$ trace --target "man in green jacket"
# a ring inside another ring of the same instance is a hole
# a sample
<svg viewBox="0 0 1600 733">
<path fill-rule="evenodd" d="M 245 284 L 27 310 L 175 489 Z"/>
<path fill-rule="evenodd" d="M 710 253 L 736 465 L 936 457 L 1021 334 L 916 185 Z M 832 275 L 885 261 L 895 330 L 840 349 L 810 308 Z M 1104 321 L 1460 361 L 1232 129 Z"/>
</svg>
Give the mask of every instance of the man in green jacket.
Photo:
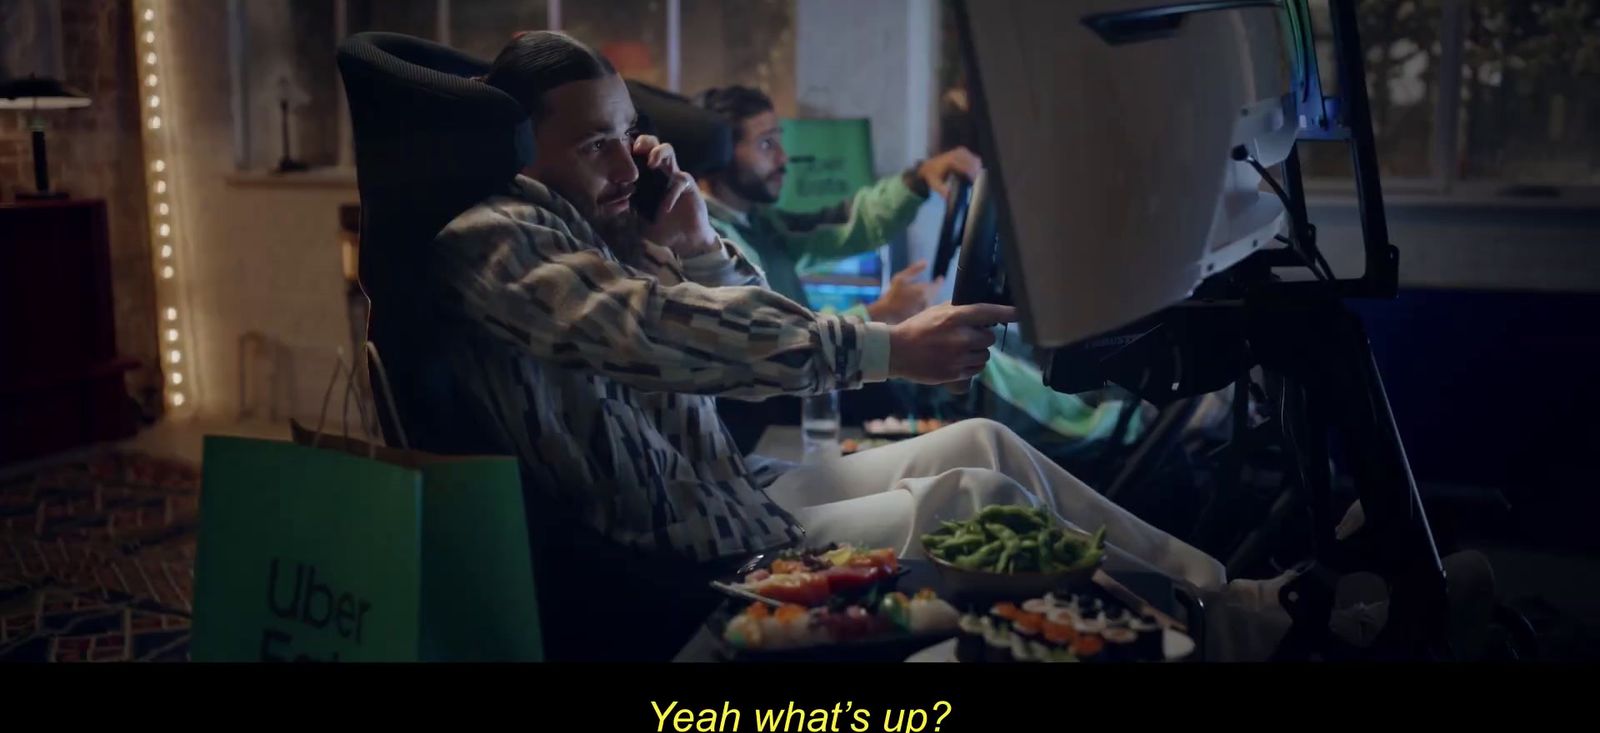
<svg viewBox="0 0 1600 733">
<path fill-rule="evenodd" d="M 962 147 L 928 159 L 901 174 L 887 177 L 862 189 L 836 206 L 805 215 L 782 212 L 772 205 L 778 201 L 789 161 L 782 145 L 779 119 L 767 94 L 748 87 L 735 86 L 709 90 L 700 96 L 701 106 L 727 120 L 734 130 L 734 158 L 731 165 L 700 178 L 713 228 L 765 272 L 773 289 L 810 308 L 799 274 L 815 263 L 840 260 L 877 249 L 907 230 L 931 192 L 944 193 L 944 182 L 953 172 L 972 179 L 982 167 L 977 157 Z M 892 325 L 926 308 L 941 282 L 917 282 L 927 263 L 919 262 L 894 275 L 879 300 L 845 312 Z"/>
<path fill-rule="evenodd" d="M 765 272 L 770 288 L 810 308 L 799 273 L 812 264 L 845 258 L 876 249 L 906 231 L 932 192 L 946 195 L 945 182 L 953 172 L 972 180 L 982 168 L 978 157 L 959 145 L 901 174 L 887 177 L 860 190 L 834 207 L 803 215 L 779 211 L 773 204 L 779 199 L 788 158 L 782 146 L 779 119 L 768 96 L 755 88 L 732 86 L 703 92 L 699 105 L 726 121 L 734 131 L 734 157 L 729 165 L 698 178 L 713 228 Z M 984 388 L 966 397 L 904 385 L 892 386 L 903 409 L 923 415 L 956 418 L 982 414 L 1002 421 L 1058 460 L 1113 435 L 1123 401 L 1112 399 L 1093 403 L 1045 387 L 1040 370 L 1028 361 L 996 348 L 978 382 Z M 927 263 L 918 262 L 893 276 L 883 296 L 871 304 L 855 306 L 845 313 L 893 325 L 926 308 L 941 289 L 942 281 L 917 282 Z M 738 424 L 748 418 L 745 413 L 796 409 L 783 403 L 769 408 L 729 405 L 722 408 L 725 417 Z M 1137 435 L 1150 415 L 1142 409 L 1128 425 L 1128 435 Z M 758 419 L 750 429 L 765 427 Z"/>
</svg>

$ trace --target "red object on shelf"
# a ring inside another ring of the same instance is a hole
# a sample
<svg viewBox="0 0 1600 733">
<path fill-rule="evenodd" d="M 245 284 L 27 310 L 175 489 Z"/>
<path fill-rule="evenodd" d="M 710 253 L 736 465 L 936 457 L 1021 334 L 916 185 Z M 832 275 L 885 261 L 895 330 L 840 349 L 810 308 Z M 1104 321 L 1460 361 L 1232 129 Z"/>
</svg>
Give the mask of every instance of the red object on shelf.
<svg viewBox="0 0 1600 733">
<path fill-rule="evenodd" d="M 139 365 L 137 361 L 119 356 L 116 349 L 106 205 L 103 200 L 42 200 L 0 204 L 0 466 L 97 442 L 128 437 L 136 432 L 135 411 L 127 392 L 124 373 Z"/>
</svg>

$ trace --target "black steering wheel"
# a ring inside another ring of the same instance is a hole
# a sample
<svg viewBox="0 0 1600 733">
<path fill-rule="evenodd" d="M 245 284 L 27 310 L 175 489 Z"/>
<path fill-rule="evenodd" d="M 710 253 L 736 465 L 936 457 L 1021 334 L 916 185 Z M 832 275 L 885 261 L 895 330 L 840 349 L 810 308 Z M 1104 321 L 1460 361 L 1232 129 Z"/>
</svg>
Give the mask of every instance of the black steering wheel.
<svg viewBox="0 0 1600 733">
<path fill-rule="evenodd" d="M 933 275 L 935 279 L 946 276 L 952 259 L 960 245 L 971 198 L 972 184 L 960 175 L 952 174 L 947 181 L 947 189 L 950 193 L 945 211 L 933 264 Z"/>
<path fill-rule="evenodd" d="M 970 186 L 970 196 L 965 200 L 961 217 L 960 237 L 954 246 L 958 248 L 956 271 L 953 288 L 952 303 L 958 305 L 974 303 L 993 303 L 1009 305 L 1011 300 L 1004 278 L 1004 270 L 1001 265 L 997 217 L 997 202 L 988 173 L 985 169 Z"/>
<path fill-rule="evenodd" d="M 951 201 L 947 209 L 935 262 L 936 277 L 945 275 L 953 254 L 957 259 L 951 302 L 956 305 L 979 303 L 1011 304 L 1011 298 L 1005 285 L 1000 259 L 996 207 L 987 171 L 982 171 L 970 185 L 963 179 L 950 182 Z M 966 386 L 946 385 L 958 394 L 969 391 Z"/>
</svg>

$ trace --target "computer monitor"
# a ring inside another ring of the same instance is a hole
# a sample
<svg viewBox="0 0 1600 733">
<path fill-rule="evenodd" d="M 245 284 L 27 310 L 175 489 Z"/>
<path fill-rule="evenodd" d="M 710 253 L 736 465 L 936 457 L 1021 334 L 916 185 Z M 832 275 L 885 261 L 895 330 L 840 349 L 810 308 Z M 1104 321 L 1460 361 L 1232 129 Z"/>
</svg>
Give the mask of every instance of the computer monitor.
<svg viewBox="0 0 1600 733">
<path fill-rule="evenodd" d="M 1149 0 L 987 0 L 957 4 L 984 159 L 998 210 L 1001 253 L 1013 302 L 1020 308 L 1022 335 L 1036 347 L 1062 347 L 1121 327 L 1188 298 L 1203 279 L 1226 270 L 1258 249 L 1274 247 L 1286 221 L 1285 207 L 1250 163 L 1271 167 L 1288 157 L 1302 123 L 1294 93 L 1297 39 L 1282 3 L 1256 0 L 1156 4 Z"/>
</svg>

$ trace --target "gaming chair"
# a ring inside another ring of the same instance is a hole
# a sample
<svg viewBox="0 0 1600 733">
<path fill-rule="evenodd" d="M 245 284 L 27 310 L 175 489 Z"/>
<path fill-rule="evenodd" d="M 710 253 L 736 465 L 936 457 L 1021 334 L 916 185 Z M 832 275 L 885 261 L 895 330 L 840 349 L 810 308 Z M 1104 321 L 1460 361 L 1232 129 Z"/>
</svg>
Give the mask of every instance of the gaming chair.
<svg viewBox="0 0 1600 733">
<path fill-rule="evenodd" d="M 421 254 L 451 220 L 484 198 L 507 187 L 536 154 L 532 126 L 521 105 L 504 92 L 472 79 L 488 72 L 488 64 L 440 44 L 399 34 L 372 32 L 353 35 L 340 44 L 337 57 L 351 114 L 361 208 L 359 281 L 370 302 L 368 341 L 376 346 L 394 401 L 394 411 L 378 399 L 380 423 L 386 443 L 441 455 L 521 455 L 496 437 L 494 409 L 438 365 L 437 351 L 464 338 L 460 325 L 443 323 L 418 294 L 426 292 Z M 618 547 L 542 498 L 553 494 L 533 485 L 523 471 L 533 565 L 548 660 L 666 660 L 683 645 L 716 603 L 704 580 L 719 571 Z M 650 609 L 650 624 L 638 622 L 645 608 Z"/>
</svg>

